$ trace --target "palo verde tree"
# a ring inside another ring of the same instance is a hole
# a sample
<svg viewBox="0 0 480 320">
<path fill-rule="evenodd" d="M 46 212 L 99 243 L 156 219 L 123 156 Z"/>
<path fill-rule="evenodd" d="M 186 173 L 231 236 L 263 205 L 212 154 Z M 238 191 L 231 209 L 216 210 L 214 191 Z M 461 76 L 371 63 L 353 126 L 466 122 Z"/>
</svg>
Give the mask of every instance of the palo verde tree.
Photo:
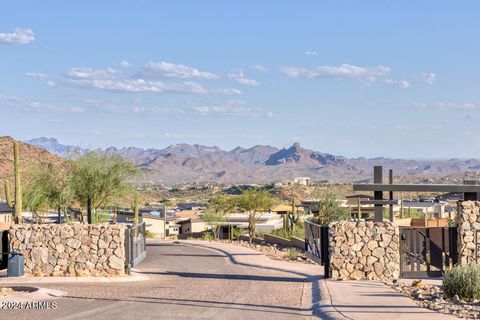
<svg viewBox="0 0 480 320">
<path fill-rule="evenodd" d="M 58 216 L 58 223 L 61 223 L 61 214 L 63 210 L 65 221 L 69 223 L 68 212 L 72 202 L 72 196 L 70 190 L 67 185 L 67 178 L 65 172 L 61 172 L 59 168 L 49 165 L 46 167 L 37 166 L 32 168 L 29 173 L 30 181 L 26 188 L 24 193 L 25 205 L 31 212 L 37 215 L 39 211 L 45 211 L 51 209 L 56 209 Z"/>
<path fill-rule="evenodd" d="M 233 212 L 232 211 L 235 206 L 235 203 L 231 201 L 230 197 L 226 195 L 219 195 L 209 200 L 207 208 L 201 216 L 202 220 L 212 227 L 212 231 L 214 238 L 218 238 L 220 226 L 222 222 L 228 221 L 227 213 Z M 231 230 L 230 233 L 231 236 Z"/>
<path fill-rule="evenodd" d="M 351 218 L 350 211 L 349 209 L 341 206 L 341 202 L 339 197 L 336 193 L 332 192 L 328 192 L 321 198 L 319 198 L 318 205 L 319 214 L 316 218 L 316 222 L 323 225 L 327 225 L 331 222 L 338 221 L 347 220 Z"/>
<path fill-rule="evenodd" d="M 252 239 L 255 235 L 256 225 L 260 218 L 270 209 L 274 202 L 272 196 L 268 191 L 264 190 L 259 191 L 253 190 L 246 190 L 237 198 L 236 203 L 237 207 L 242 210 L 248 214 L 248 231 L 250 239 L 250 244 L 252 241 Z"/>
<path fill-rule="evenodd" d="M 80 156 L 72 163 L 68 184 L 74 197 L 81 205 L 87 209 L 88 223 L 92 224 L 92 211 L 108 204 L 113 200 L 132 192 L 133 187 L 129 180 L 137 174 L 138 170 L 133 164 L 127 162 L 118 156 L 110 154 L 100 154 L 91 152 Z"/>
</svg>

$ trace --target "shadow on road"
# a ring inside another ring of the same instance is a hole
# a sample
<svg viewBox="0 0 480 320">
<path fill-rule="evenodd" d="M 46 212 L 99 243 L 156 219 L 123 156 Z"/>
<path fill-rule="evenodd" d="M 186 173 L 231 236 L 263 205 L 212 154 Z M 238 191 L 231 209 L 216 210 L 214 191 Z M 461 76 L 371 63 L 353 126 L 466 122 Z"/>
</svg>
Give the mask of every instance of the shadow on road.
<svg viewBox="0 0 480 320">
<path fill-rule="evenodd" d="M 169 271 L 163 272 L 147 271 L 142 272 L 142 274 L 170 275 L 178 276 L 182 277 L 191 278 L 202 278 L 217 279 L 240 280 L 268 281 L 283 282 L 307 282 L 308 280 L 304 278 L 281 277 L 275 276 L 270 277 L 270 276 L 247 275 L 227 274 L 213 274 L 201 273 L 179 272 L 175 272 Z"/>
<path fill-rule="evenodd" d="M 268 281 L 281 281 L 304 282 L 311 282 L 312 288 L 311 303 L 312 307 L 304 310 L 299 308 L 296 310 L 301 311 L 311 311 L 314 316 L 320 317 L 323 319 L 334 319 L 325 313 L 320 311 L 322 307 L 332 307 L 332 305 L 321 305 L 321 295 L 319 283 L 320 280 L 324 279 L 324 275 L 317 275 L 313 276 L 309 274 L 277 267 L 272 267 L 242 262 L 237 259 L 236 256 L 245 255 L 262 255 L 261 253 L 243 254 L 245 253 L 233 254 L 217 247 L 203 244 L 193 243 L 179 242 L 164 244 L 147 244 L 147 246 L 176 246 L 181 245 L 197 247 L 216 251 L 222 253 L 219 256 L 228 258 L 231 263 L 237 265 L 265 270 L 269 270 L 282 272 L 292 274 L 300 277 L 301 278 L 283 277 L 264 277 L 260 276 L 238 275 L 198 274 L 192 273 L 178 272 L 178 276 L 191 277 L 202 277 L 206 278 L 210 277 L 214 278 L 237 279 L 259 280 Z M 175 274 L 175 272 L 167 272 L 164 274 Z M 141 269 L 139 273 L 149 274 L 149 272 L 142 272 Z"/>
</svg>

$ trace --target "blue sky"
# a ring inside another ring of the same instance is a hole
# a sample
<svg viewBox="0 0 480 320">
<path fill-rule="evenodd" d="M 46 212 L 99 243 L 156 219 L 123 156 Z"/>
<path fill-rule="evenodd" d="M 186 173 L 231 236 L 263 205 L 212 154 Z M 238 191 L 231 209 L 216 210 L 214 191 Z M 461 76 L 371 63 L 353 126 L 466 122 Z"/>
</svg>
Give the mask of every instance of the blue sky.
<svg viewBox="0 0 480 320">
<path fill-rule="evenodd" d="M 285 147 L 297 141 L 307 148 L 348 156 L 388 156 L 404 158 L 460 158 L 480 157 L 480 147 L 477 124 L 480 118 L 479 2 L 415 1 L 305 1 L 300 6 L 298 1 L 66 1 L 11 1 L 3 3 L 0 12 L 0 135 L 11 135 L 20 139 L 51 135 L 64 143 L 90 147 L 131 146 L 160 148 L 180 142 L 216 145 L 226 149 L 264 144 Z"/>
</svg>

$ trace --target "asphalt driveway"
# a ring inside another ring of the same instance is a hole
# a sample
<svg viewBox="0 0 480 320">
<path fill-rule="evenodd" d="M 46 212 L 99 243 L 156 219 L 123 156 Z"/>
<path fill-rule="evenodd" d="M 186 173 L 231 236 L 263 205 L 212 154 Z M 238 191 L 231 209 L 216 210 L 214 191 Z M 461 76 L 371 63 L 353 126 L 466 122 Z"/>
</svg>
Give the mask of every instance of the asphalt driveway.
<svg viewBox="0 0 480 320">
<path fill-rule="evenodd" d="M 1 310 L 0 319 L 40 319 L 141 319 L 300 319 L 311 318 L 313 305 L 319 300 L 320 292 L 318 285 L 322 272 L 322 268 L 314 265 L 274 261 L 253 250 L 241 247 L 200 241 L 160 242 L 148 243 L 147 257 L 135 270 L 149 277 L 149 281 L 105 283 L 44 283 L 42 287 L 66 291 L 66 296 L 57 300 L 58 307 L 54 309 L 30 310 Z"/>
</svg>

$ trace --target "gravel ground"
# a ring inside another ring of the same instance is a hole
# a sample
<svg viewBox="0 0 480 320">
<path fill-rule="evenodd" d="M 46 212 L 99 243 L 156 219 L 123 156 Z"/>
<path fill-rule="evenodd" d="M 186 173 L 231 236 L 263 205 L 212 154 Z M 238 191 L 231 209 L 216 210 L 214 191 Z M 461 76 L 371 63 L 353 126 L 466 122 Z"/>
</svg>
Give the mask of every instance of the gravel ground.
<svg viewBox="0 0 480 320">
<path fill-rule="evenodd" d="M 231 244 L 252 249 L 260 252 L 274 260 L 289 261 L 287 262 L 299 263 L 316 264 L 306 257 L 303 250 L 298 248 L 289 247 L 263 242 L 259 244 L 252 243 L 252 244 L 246 241 L 238 240 L 214 240 L 218 242 Z"/>
<path fill-rule="evenodd" d="M 464 301 L 455 296 L 451 299 L 445 297 L 441 285 L 435 285 L 427 284 L 422 281 L 414 280 L 411 285 L 404 283 L 398 282 L 386 284 L 395 290 L 412 299 L 419 306 L 441 313 L 465 319 L 480 319 L 480 300 L 468 301 Z"/>
</svg>

